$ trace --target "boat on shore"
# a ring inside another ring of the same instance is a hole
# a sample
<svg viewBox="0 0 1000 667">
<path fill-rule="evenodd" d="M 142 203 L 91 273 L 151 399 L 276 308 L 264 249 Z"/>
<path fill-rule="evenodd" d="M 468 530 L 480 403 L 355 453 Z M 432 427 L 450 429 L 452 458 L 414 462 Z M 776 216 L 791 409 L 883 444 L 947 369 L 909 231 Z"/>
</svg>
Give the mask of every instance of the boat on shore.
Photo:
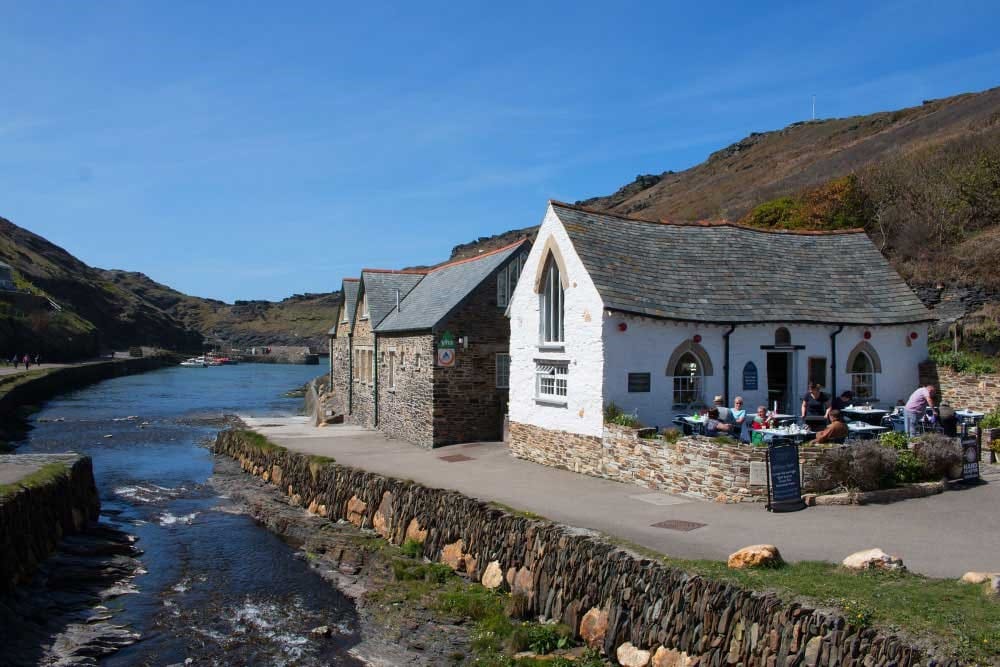
<svg viewBox="0 0 1000 667">
<path fill-rule="evenodd" d="M 207 367 L 208 363 L 206 362 L 205 357 L 193 357 L 179 363 L 179 365 L 183 367 Z"/>
</svg>

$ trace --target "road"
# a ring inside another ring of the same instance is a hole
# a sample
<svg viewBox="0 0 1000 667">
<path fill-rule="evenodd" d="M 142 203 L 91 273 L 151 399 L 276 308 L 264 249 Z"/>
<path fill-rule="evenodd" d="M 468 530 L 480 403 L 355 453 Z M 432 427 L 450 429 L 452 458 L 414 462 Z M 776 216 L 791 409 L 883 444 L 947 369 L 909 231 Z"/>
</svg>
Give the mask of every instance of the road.
<svg viewBox="0 0 1000 667">
<path fill-rule="evenodd" d="M 497 502 L 566 524 L 599 531 L 675 557 L 722 560 L 741 547 L 761 543 L 776 544 L 787 561 L 817 560 L 837 562 L 855 551 L 877 547 L 902 558 L 912 571 L 935 577 L 958 577 L 968 570 L 1000 572 L 1000 466 L 983 465 L 985 485 L 887 505 L 835 507 L 812 507 L 796 513 L 771 514 L 760 504 L 721 504 L 581 475 L 512 458 L 503 443 L 471 443 L 429 451 L 360 427 L 346 424 L 315 429 L 304 417 L 255 419 L 244 416 L 245 422 L 274 442 L 295 451 L 332 457 L 342 464 L 400 478 L 412 479 L 432 487 L 452 489 L 482 500 Z M 684 522 L 685 531 L 656 526 L 670 520 Z"/>
</svg>

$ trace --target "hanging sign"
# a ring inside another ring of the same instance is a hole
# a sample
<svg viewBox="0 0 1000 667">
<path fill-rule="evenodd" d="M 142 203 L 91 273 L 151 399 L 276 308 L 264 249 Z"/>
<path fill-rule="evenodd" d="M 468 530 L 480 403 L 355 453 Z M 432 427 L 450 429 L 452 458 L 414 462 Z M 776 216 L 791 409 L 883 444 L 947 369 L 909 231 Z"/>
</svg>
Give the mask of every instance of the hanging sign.
<svg viewBox="0 0 1000 667">
<path fill-rule="evenodd" d="M 453 334 L 449 331 L 444 331 L 441 335 L 438 344 L 438 348 L 448 348 L 455 349 L 455 339 Z"/>
<path fill-rule="evenodd" d="M 768 449 L 768 466 L 769 500 L 767 508 L 773 512 L 784 512 L 800 510 L 806 508 L 801 496 L 801 485 L 798 444 L 792 442 L 788 444 L 771 444 Z"/>
<path fill-rule="evenodd" d="M 455 346 L 455 339 L 453 334 L 449 330 L 442 333 L 438 342 L 437 357 L 437 365 L 441 367 L 450 367 L 454 366 L 456 357 Z"/>
<path fill-rule="evenodd" d="M 748 361 L 743 368 L 743 391 L 758 391 L 758 373 L 757 368 L 752 361 Z"/>
</svg>

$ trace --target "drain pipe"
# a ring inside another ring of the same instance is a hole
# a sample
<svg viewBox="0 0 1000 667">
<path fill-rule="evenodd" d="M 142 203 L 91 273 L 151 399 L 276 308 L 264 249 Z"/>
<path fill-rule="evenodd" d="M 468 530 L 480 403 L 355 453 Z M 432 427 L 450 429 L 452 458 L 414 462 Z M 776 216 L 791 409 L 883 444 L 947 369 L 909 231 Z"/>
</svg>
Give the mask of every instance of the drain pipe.
<svg viewBox="0 0 1000 667">
<path fill-rule="evenodd" d="M 830 393 L 831 399 L 837 396 L 837 379 L 836 381 L 837 369 L 836 340 L 837 335 L 843 331 L 845 325 L 839 325 L 838 329 L 834 331 L 830 334 L 831 346 L 831 391 Z"/>
<path fill-rule="evenodd" d="M 724 398 L 726 406 L 730 405 L 730 337 L 736 327 L 736 323 L 731 323 L 729 330 L 723 334 L 724 344 L 724 364 L 723 368 L 724 378 Z"/>
</svg>

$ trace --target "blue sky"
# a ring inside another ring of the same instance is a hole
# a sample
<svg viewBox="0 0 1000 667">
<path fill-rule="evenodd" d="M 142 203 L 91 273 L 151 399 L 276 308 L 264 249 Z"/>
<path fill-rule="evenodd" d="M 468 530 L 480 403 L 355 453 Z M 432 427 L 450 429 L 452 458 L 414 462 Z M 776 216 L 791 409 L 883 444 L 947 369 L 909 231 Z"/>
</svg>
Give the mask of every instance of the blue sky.
<svg viewBox="0 0 1000 667">
<path fill-rule="evenodd" d="M 1000 6 L 995 2 L 804 3 L 450 2 L 373 3 L 119 2 L 1 2 L 0 214 L 58 244 L 92 265 L 141 271 L 184 292 L 228 301 L 332 290 L 364 266 L 391 268 L 444 260 L 455 244 L 539 222 L 548 198 L 572 201 L 613 191 L 639 174 L 681 170 L 752 131 L 772 130 L 809 117 L 812 94 L 820 117 L 852 115 L 918 104 L 924 99 L 1000 86 Z"/>
</svg>

